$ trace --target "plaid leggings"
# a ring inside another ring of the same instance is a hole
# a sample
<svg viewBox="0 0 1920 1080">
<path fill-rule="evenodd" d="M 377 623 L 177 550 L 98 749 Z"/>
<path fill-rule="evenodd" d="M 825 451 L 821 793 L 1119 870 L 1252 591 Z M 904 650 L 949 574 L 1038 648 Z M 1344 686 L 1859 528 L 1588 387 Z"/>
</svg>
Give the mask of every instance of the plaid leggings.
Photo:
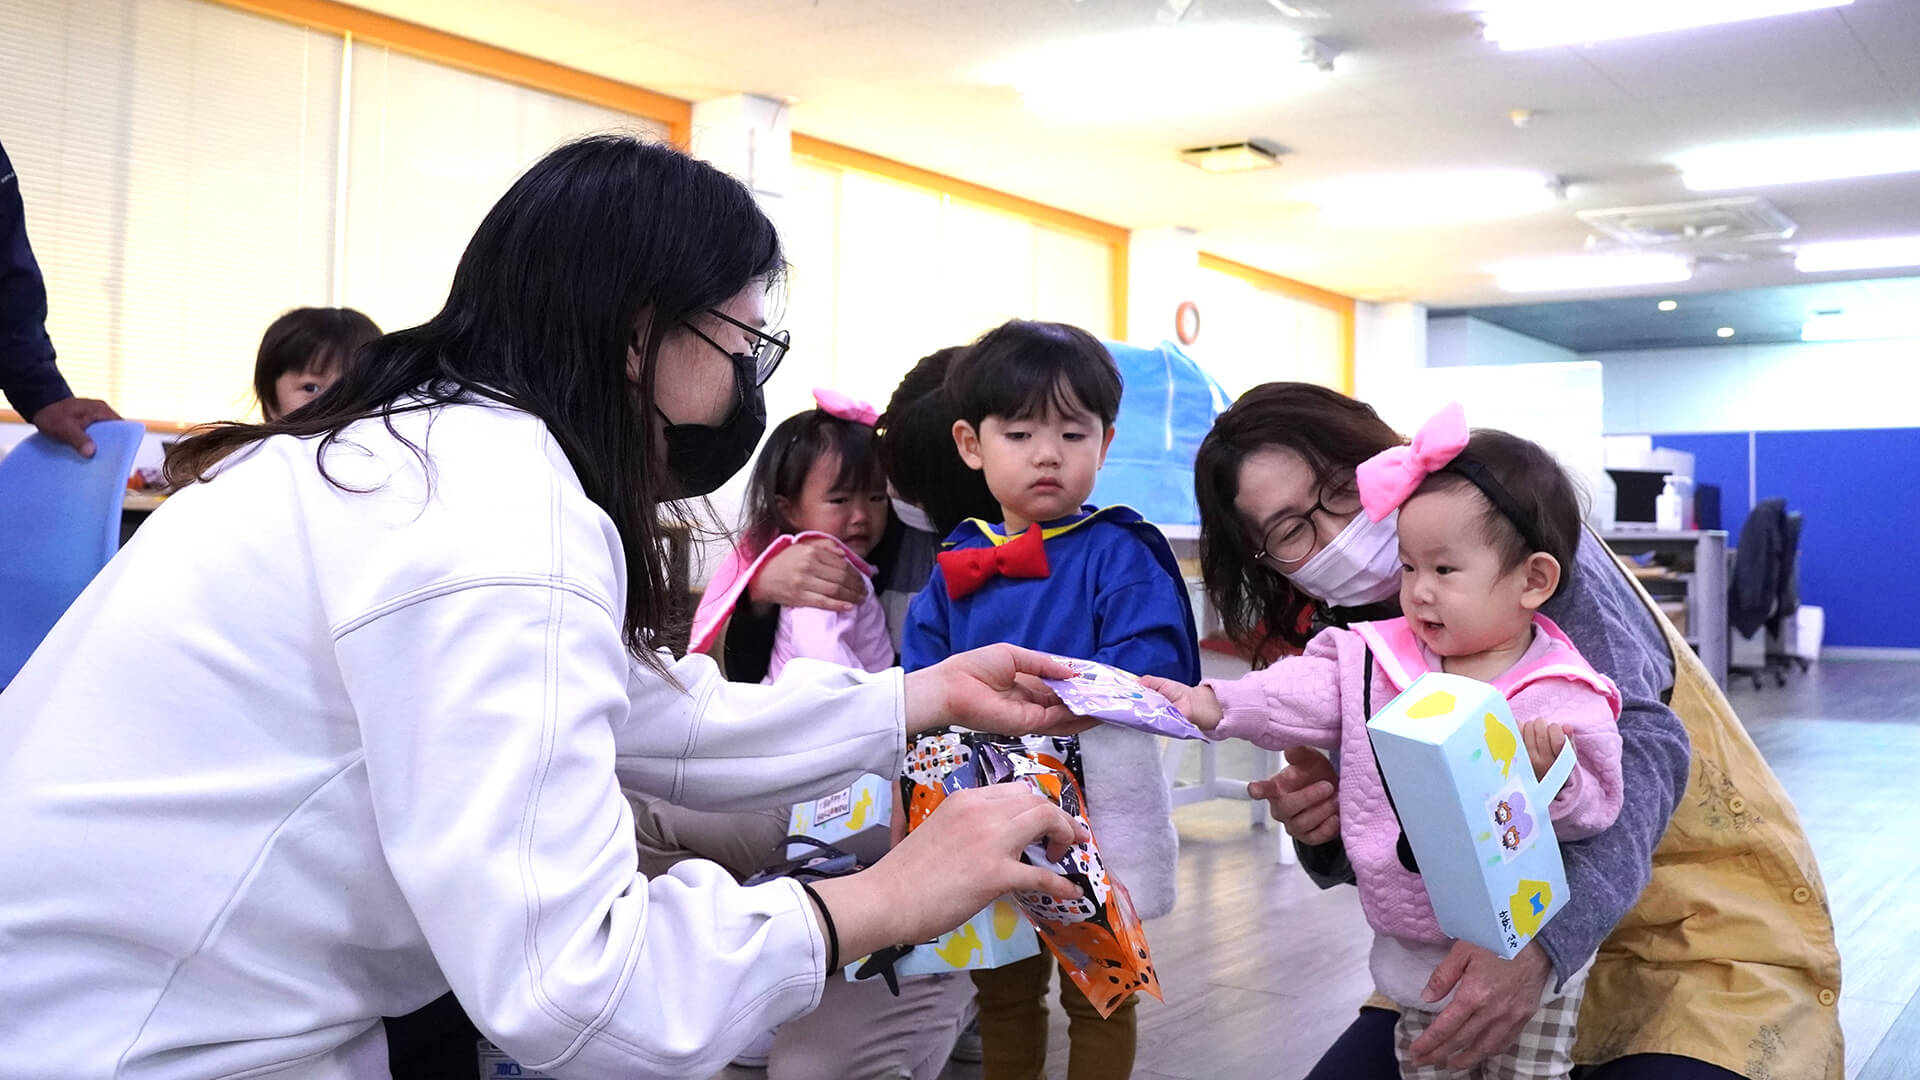
<svg viewBox="0 0 1920 1080">
<path fill-rule="evenodd" d="M 1439 1066 L 1413 1066 L 1410 1046 L 1430 1025 L 1438 1014 L 1414 1009 L 1404 1009 L 1395 1027 L 1395 1048 L 1403 1080 L 1566 1080 L 1574 1066 L 1571 1055 L 1585 982 L 1582 978 L 1564 993 L 1545 1002 L 1519 1034 L 1515 1044 L 1502 1053 L 1469 1070 L 1455 1071 Z"/>
</svg>

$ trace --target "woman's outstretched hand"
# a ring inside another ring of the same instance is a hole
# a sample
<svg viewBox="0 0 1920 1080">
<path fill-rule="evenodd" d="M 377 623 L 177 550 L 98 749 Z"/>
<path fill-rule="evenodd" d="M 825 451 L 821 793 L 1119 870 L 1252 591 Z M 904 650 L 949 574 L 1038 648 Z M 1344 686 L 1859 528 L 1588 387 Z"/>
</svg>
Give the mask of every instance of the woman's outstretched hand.
<svg viewBox="0 0 1920 1080">
<path fill-rule="evenodd" d="M 1089 729 L 1096 722 L 1074 716 L 1040 680 L 1074 678 L 1073 669 L 1042 653 L 1002 644 L 959 653 L 938 664 L 905 675 L 906 729 L 909 737 L 934 728 L 955 724 L 987 732 L 1016 736 L 1033 733 L 1068 734 Z"/>
</svg>

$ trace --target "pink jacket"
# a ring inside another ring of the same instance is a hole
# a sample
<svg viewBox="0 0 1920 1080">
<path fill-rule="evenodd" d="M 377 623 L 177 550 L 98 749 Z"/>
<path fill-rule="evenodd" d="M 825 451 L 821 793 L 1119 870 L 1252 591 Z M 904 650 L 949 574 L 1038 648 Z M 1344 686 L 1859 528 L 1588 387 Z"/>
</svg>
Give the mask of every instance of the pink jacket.
<svg viewBox="0 0 1920 1080">
<path fill-rule="evenodd" d="M 875 673 L 895 665 L 895 653 L 882 605 L 868 580 L 865 598 L 848 613 L 809 608 L 782 608 L 765 681 L 772 684 L 789 661 L 798 658 L 818 659 Z M 719 643 L 720 632 L 758 569 L 770 558 L 795 543 L 807 540 L 827 540 L 838 546 L 847 559 L 869 579 L 875 569 L 835 537 L 817 531 L 779 536 L 763 551 L 751 559 L 738 547 L 719 564 L 699 604 L 694 623 L 690 651 L 709 651 Z"/>
<path fill-rule="evenodd" d="M 1224 711 L 1212 739 L 1243 738 L 1269 750 L 1304 745 L 1338 752 L 1341 838 L 1353 865 L 1368 922 L 1377 932 L 1408 940 L 1445 943 L 1421 878 L 1401 867 L 1395 851 L 1400 832 L 1368 741 L 1362 707 L 1364 664 L 1372 637 L 1376 651 L 1372 698 L 1377 713 L 1416 677 L 1439 666 L 1412 642 L 1402 619 L 1348 629 L 1330 629 L 1314 637 L 1303 654 L 1237 680 L 1208 680 Z M 1578 765 L 1549 810 L 1561 841 L 1588 837 L 1612 825 L 1622 800 L 1617 690 L 1586 663 L 1559 629 L 1543 617 L 1536 617 L 1536 640 L 1519 662 L 1494 684 L 1506 694 L 1517 722 L 1544 718 L 1563 726 L 1575 743 Z"/>
</svg>

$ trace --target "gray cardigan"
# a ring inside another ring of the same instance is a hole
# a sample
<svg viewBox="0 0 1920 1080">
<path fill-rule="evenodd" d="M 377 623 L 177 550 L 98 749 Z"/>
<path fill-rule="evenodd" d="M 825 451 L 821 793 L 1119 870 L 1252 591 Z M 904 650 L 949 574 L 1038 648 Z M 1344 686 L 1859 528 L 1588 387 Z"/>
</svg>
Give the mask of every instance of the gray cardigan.
<svg viewBox="0 0 1920 1080">
<path fill-rule="evenodd" d="M 1562 845 L 1572 903 L 1537 936 L 1562 981 L 1582 967 L 1636 902 L 1650 880 L 1652 853 L 1664 834 L 1690 776 L 1690 743 L 1683 724 L 1666 704 L 1674 681 L 1674 661 L 1662 633 L 1605 546 L 1589 532 L 1582 536 L 1572 584 L 1546 605 L 1543 612 L 1564 630 L 1591 665 L 1614 680 L 1623 698 L 1619 726 L 1625 799 L 1616 824 L 1594 837 Z M 1355 877 L 1338 840 L 1316 846 L 1296 845 L 1309 876 L 1323 888 L 1353 882 Z"/>
</svg>

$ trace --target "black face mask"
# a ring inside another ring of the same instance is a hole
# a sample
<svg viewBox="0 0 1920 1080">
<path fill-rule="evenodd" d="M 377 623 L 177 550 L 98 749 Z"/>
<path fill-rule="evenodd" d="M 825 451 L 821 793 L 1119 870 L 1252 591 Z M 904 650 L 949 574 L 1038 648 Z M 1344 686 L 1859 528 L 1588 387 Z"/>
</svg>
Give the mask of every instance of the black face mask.
<svg viewBox="0 0 1920 1080">
<path fill-rule="evenodd" d="M 733 357 L 736 406 L 728 418 L 719 425 L 675 424 L 669 420 L 665 427 L 666 461 L 670 486 L 669 497 L 679 499 L 702 497 L 721 487 L 747 464 L 765 431 L 767 418 L 763 391 L 755 384 L 751 356 Z"/>
</svg>

